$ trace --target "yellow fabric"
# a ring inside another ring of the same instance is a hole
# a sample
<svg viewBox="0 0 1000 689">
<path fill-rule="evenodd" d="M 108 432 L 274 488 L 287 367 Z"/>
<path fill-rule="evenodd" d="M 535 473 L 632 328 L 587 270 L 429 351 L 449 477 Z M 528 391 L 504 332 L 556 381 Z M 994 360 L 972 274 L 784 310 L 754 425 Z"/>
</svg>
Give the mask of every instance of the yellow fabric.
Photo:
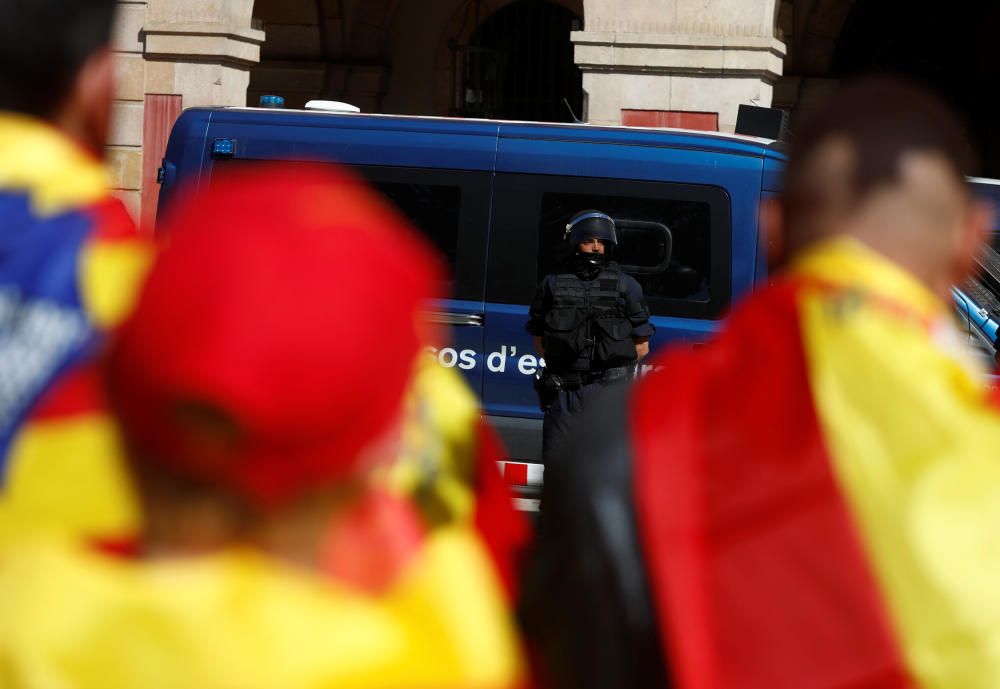
<svg viewBox="0 0 1000 689">
<path fill-rule="evenodd" d="M 26 116 L 0 111 L 0 185 L 5 189 L 31 192 L 33 210 L 41 216 L 53 215 L 66 210 L 98 201 L 107 195 L 108 183 L 107 173 L 101 162 L 47 124 Z"/>
<path fill-rule="evenodd" d="M 415 499 L 427 516 L 437 523 L 470 518 L 475 506 L 475 495 L 472 483 L 475 474 L 476 440 L 475 431 L 479 416 L 479 408 L 476 399 L 455 370 L 443 368 L 429 357 L 420 357 L 407 401 L 400 459 L 387 471 L 385 479 L 392 490 Z"/>
<path fill-rule="evenodd" d="M 0 497 L 0 540 L 10 533 L 38 529 L 49 529 L 64 533 L 78 533 L 101 539 L 118 539 L 135 533 L 138 522 L 138 509 L 125 474 L 122 449 L 116 425 L 106 415 L 95 413 L 30 423 L 19 433 L 12 448 Z"/>
<path fill-rule="evenodd" d="M 799 302 L 805 349 L 818 416 L 837 476 L 854 515 L 906 659 L 920 687 L 957 689 L 995 686 L 1000 675 L 1000 417 L 990 404 L 985 388 L 961 350 L 961 341 L 944 305 L 906 273 L 859 244 L 842 240 L 826 243 L 801 260 L 793 271 L 844 287 L 834 292 L 805 288 Z"/>
<path fill-rule="evenodd" d="M 0 689 L 234 689 L 365 688 L 440 689 L 511 687 L 521 675 L 522 665 L 516 639 L 486 553 L 468 529 L 450 528 L 436 531 L 415 562 L 391 591 L 382 597 L 366 595 L 275 564 L 247 552 L 169 562 L 143 564 L 115 561 L 60 543 L 35 540 L 0 547 Z"/>
<path fill-rule="evenodd" d="M 121 323 L 131 311 L 139 296 L 140 286 L 152 263 L 153 253 L 150 244 L 138 241 L 106 241 L 99 239 L 88 241 L 80 255 L 80 286 L 81 300 L 88 316 L 99 329 L 108 330 Z"/>
</svg>

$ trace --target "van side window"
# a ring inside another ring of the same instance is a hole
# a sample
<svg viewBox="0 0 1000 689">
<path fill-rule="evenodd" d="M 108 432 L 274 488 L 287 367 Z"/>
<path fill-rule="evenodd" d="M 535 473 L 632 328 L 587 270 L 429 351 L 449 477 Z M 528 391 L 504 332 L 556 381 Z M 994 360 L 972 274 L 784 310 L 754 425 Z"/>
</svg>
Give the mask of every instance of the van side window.
<svg viewBox="0 0 1000 689">
<path fill-rule="evenodd" d="M 397 182 L 373 181 L 373 186 L 395 206 L 399 212 L 410 220 L 444 256 L 449 268 L 453 273 L 456 263 L 459 215 L 462 199 L 461 189 L 456 186 L 432 185 L 413 182 Z"/>
<path fill-rule="evenodd" d="M 450 170 L 388 166 L 354 165 L 350 169 L 364 179 L 418 229 L 442 255 L 450 279 L 442 288 L 442 294 L 450 298 L 479 301 L 483 298 L 484 255 L 486 250 L 486 232 L 489 222 L 490 190 L 492 173 L 484 171 Z M 213 167 L 222 170 L 258 165 L 265 161 L 254 159 L 215 160 Z M 295 161 L 304 170 L 316 165 L 326 166 L 332 163 L 314 161 Z M 373 259 L 373 269 L 378 269 L 377 259 Z"/>
<path fill-rule="evenodd" d="M 488 301 L 511 304 L 529 304 L 536 284 L 547 274 L 556 270 L 573 250 L 564 240 L 566 223 L 579 211 L 592 209 L 607 213 L 618 222 L 619 245 L 615 260 L 641 284 L 653 314 L 694 318 L 721 318 L 731 297 L 731 229 L 729 197 L 721 187 L 627 180 L 541 175 L 498 174 L 495 183 L 494 213 L 487 287 Z"/>
<path fill-rule="evenodd" d="M 452 279 L 444 288 L 445 296 L 466 300 L 482 300 L 487 236 L 492 176 L 491 172 L 365 165 L 353 167 L 429 240 L 441 252 Z"/>
<path fill-rule="evenodd" d="M 565 225 L 579 211 L 591 208 L 605 212 L 618 222 L 619 246 L 614 257 L 619 264 L 640 269 L 631 272 L 651 302 L 661 297 L 703 302 L 709 301 L 712 276 L 710 257 L 710 206 L 704 202 L 556 193 L 547 193 L 542 196 L 538 242 L 537 280 L 558 269 L 571 249 L 563 240 Z M 666 241 L 652 228 L 635 228 L 627 226 L 627 221 L 651 221 L 667 228 L 670 237 Z"/>
</svg>

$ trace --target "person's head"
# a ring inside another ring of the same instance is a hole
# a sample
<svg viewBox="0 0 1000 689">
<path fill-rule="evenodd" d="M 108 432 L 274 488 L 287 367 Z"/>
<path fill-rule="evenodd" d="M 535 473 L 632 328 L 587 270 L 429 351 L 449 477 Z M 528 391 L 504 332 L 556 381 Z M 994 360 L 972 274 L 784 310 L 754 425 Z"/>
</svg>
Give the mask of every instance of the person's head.
<svg viewBox="0 0 1000 689">
<path fill-rule="evenodd" d="M 215 180 L 211 189 L 173 207 L 163 229 L 168 242 L 155 263 L 134 312 L 111 347 L 108 368 L 108 392 L 122 424 L 147 511 L 149 539 L 162 547 L 186 550 L 219 546 L 285 519 L 328 514 L 332 506 L 364 493 L 373 466 L 394 458 L 404 397 L 417 357 L 435 334 L 422 316 L 423 303 L 437 294 L 439 261 L 419 236 L 372 192 L 341 173 L 315 167 L 275 166 L 246 169 Z"/>
<path fill-rule="evenodd" d="M 574 215 L 566 225 L 565 235 L 573 251 L 572 264 L 573 270 L 582 277 L 589 279 L 595 276 L 604 265 L 617 245 L 617 233 L 613 219 L 603 212 L 592 210 L 585 210 Z"/>
<path fill-rule="evenodd" d="M 793 137 L 780 203 L 764 206 L 764 218 L 772 262 L 780 264 L 819 240 L 840 235 L 853 236 L 912 273 L 934 291 L 946 296 L 949 285 L 966 275 L 989 223 L 989 210 L 973 201 L 964 178 L 975 170 L 975 157 L 958 116 L 944 103 L 923 88 L 895 78 L 871 76 L 846 83 L 803 122 Z"/>
<path fill-rule="evenodd" d="M 95 152 L 100 151 L 107 137 L 114 84 L 112 54 L 109 46 L 112 20 L 116 4 L 114 0 L 5 0 L 0 6 L 0 109 L 30 115 L 47 120 Z"/>
<path fill-rule="evenodd" d="M 601 254 L 610 253 L 610 249 L 617 246 L 617 236 L 616 229 L 613 219 L 603 212 L 592 210 L 585 210 L 574 215 L 566 225 L 566 236 L 575 249 L 582 253 L 594 253 Z"/>
</svg>

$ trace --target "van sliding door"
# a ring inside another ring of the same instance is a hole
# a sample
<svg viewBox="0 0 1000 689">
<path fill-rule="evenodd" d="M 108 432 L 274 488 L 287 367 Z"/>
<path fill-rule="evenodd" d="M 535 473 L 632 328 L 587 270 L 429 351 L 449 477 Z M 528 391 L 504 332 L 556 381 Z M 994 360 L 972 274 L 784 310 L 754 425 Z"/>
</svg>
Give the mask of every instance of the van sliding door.
<svg viewBox="0 0 1000 689">
<path fill-rule="evenodd" d="M 492 175 L 488 172 L 366 166 L 360 166 L 356 169 L 431 242 L 444 260 L 447 280 L 440 290 L 443 298 L 431 305 L 429 317 L 433 323 L 443 326 L 448 338 L 429 352 L 441 366 L 458 370 L 479 397 L 482 391 L 483 361 L 482 357 L 484 313 L 483 288 L 484 257 L 486 249 L 486 230 L 489 218 L 489 198 Z M 387 285 L 392 285 L 392 275 L 385 275 Z M 377 270 L 377 258 L 372 267 Z"/>
<path fill-rule="evenodd" d="M 592 209 L 607 213 L 619 222 L 618 262 L 642 285 L 657 331 L 650 344 L 654 350 L 669 342 L 701 343 L 717 328 L 734 295 L 749 288 L 753 280 L 756 239 L 753 232 L 760 189 L 761 159 L 713 152 L 583 141 L 549 140 L 534 136 L 506 136 L 502 128 L 498 151 L 487 275 L 483 395 L 485 413 L 500 431 L 513 459 L 538 461 L 541 453 L 541 416 L 531 380 L 542 363 L 524 326 L 537 283 L 548 273 L 557 270 L 568 249 L 563 239 L 567 221 L 578 212 Z M 602 136 L 581 129 L 564 132 L 564 136 Z M 734 260 L 738 248 L 741 261 Z"/>
</svg>

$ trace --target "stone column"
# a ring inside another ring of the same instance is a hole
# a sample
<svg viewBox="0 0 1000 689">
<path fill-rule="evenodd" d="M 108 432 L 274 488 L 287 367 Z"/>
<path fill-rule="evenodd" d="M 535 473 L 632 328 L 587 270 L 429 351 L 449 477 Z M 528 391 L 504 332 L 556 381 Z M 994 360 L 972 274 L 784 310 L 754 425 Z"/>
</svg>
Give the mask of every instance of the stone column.
<svg viewBox="0 0 1000 689">
<path fill-rule="evenodd" d="M 138 220 L 140 212 L 140 195 L 142 176 L 142 134 L 143 104 L 145 89 L 145 62 L 143 57 L 142 28 L 145 22 L 146 2 L 119 2 L 112 38 L 112 46 L 115 52 L 115 60 L 117 87 L 112 113 L 112 125 L 107 153 L 110 175 L 110 185 L 117 195 L 122 198 L 133 217 Z"/>
<path fill-rule="evenodd" d="M 775 37 L 776 0 L 585 0 L 585 30 L 572 33 L 577 63 L 583 71 L 587 121 L 599 124 L 621 124 L 623 111 L 649 111 L 655 120 L 674 121 L 678 115 L 681 121 L 705 121 L 700 117 L 716 115 L 720 131 L 733 131 L 740 103 L 771 106 L 773 85 L 782 72 L 785 45 Z"/>
<path fill-rule="evenodd" d="M 162 157 L 170 124 L 182 107 L 245 105 L 250 67 L 258 62 L 264 33 L 251 27 L 253 0 L 120 0 L 113 38 L 118 81 L 113 123 L 108 148 L 112 187 L 124 200 L 136 219 L 152 217 L 156 202 L 155 172 Z"/>
<path fill-rule="evenodd" d="M 250 27 L 254 0 L 149 0 L 143 32 L 145 41 L 144 54 L 146 61 L 146 93 L 182 95 L 184 107 L 206 106 L 245 105 L 250 67 L 259 62 L 261 45 L 265 37 L 264 32 Z"/>
</svg>

